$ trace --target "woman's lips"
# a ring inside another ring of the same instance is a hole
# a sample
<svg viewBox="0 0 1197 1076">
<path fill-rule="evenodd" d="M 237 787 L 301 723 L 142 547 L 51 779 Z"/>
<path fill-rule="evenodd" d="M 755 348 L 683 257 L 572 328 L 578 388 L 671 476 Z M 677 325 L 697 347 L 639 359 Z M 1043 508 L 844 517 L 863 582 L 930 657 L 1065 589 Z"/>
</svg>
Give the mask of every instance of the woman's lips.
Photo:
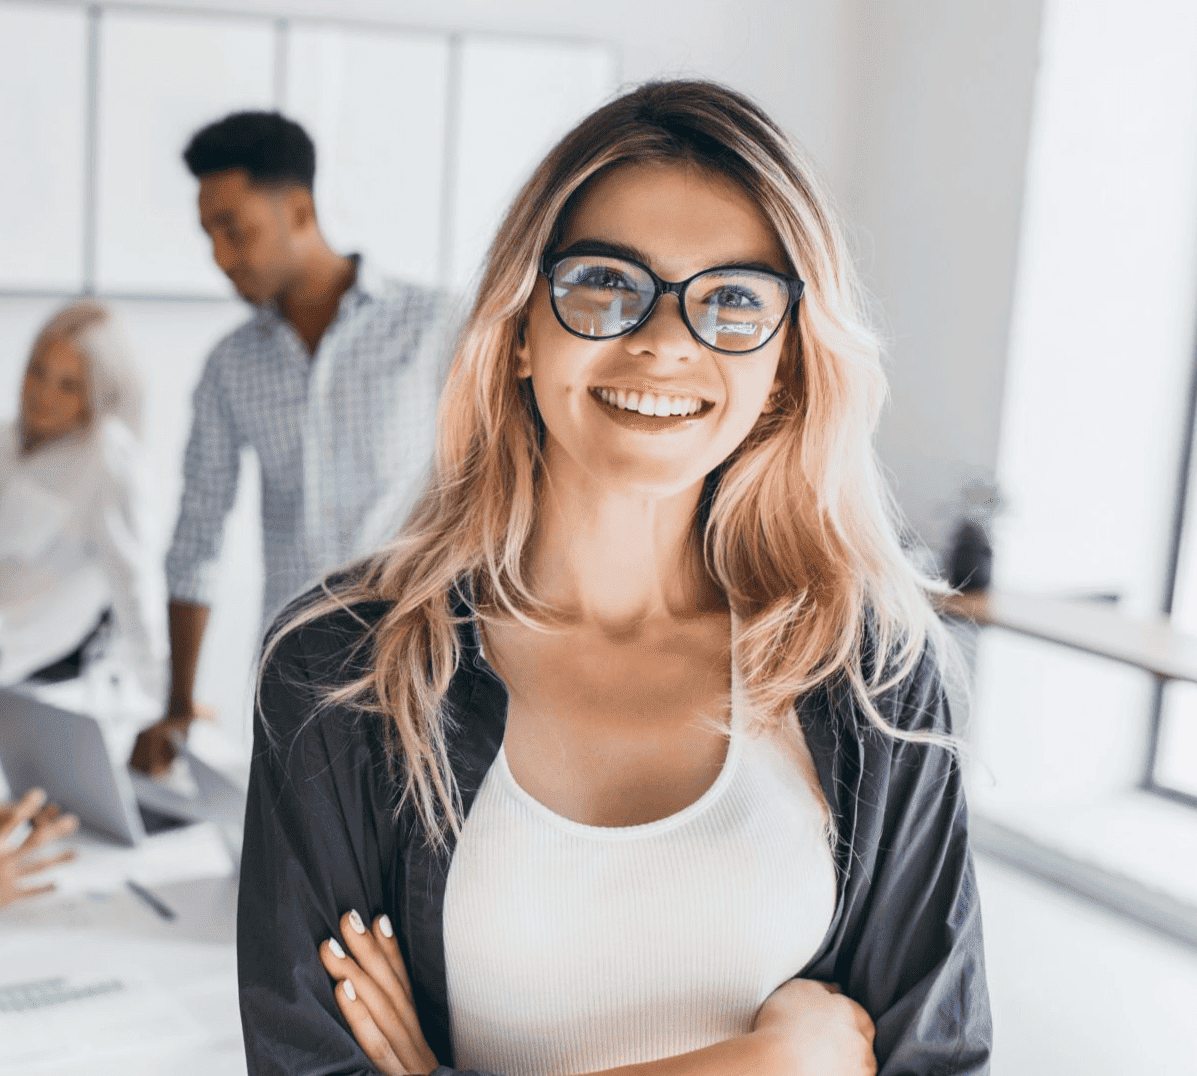
<svg viewBox="0 0 1197 1076">
<path fill-rule="evenodd" d="M 692 397 L 665 397 L 661 395 L 618 392 L 624 397 L 624 407 L 619 406 L 616 390 L 597 388 L 590 390 L 590 395 L 612 421 L 625 428 L 646 432 L 662 432 L 682 426 L 693 424 L 711 410 L 714 404 Z M 671 402 L 671 411 L 685 404 L 685 413 L 656 414 L 661 400 L 678 401 L 676 405 Z M 653 413 L 644 413 L 638 407 L 653 405 Z M 647 403 L 642 403 L 643 397 L 651 397 Z M 637 409 L 631 409 L 631 403 L 637 404 Z"/>
</svg>

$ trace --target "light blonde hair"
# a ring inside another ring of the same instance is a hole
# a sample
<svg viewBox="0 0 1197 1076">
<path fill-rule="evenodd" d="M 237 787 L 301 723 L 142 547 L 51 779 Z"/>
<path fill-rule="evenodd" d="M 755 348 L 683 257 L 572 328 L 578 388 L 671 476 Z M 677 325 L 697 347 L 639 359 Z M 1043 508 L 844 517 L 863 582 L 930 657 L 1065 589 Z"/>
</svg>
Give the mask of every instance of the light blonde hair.
<svg viewBox="0 0 1197 1076">
<path fill-rule="evenodd" d="M 695 545 L 740 622 L 736 650 L 743 684 L 763 721 L 799 734 L 795 700 L 835 677 L 843 678 L 869 721 L 888 736 L 952 746 L 950 736 L 895 728 L 884 721 L 874 700 L 912 671 L 927 648 L 943 653 L 951 644 L 927 597 L 943 587 L 914 570 L 900 545 L 898 517 L 875 458 L 871 439 L 886 392 L 878 339 L 862 318 L 862 295 L 830 204 L 809 166 L 758 106 L 734 91 L 706 81 L 666 81 L 645 84 L 592 113 L 562 139 L 524 185 L 498 229 L 440 401 L 434 475 L 395 541 L 291 614 L 267 643 L 264 662 L 283 634 L 332 610 L 379 599 L 390 607 L 361 641 L 373 649 L 368 673 L 328 692 L 326 701 L 383 715 L 391 760 L 402 774 L 403 802 L 413 802 L 429 838 L 439 846 L 461 820 L 460 802 L 446 750 L 446 719 L 441 705 L 462 653 L 454 604 L 466 593 L 473 614 L 484 622 L 512 618 L 534 627 L 553 627 L 555 614 L 531 593 L 523 566 L 543 477 L 541 420 L 528 382 L 517 377 L 517 343 L 543 253 L 558 243 L 571 210 L 593 180 L 623 163 L 698 167 L 732 181 L 762 210 L 806 289 L 780 359 L 778 376 L 789 386 L 736 450 L 707 478 L 694 526 Z"/>
<path fill-rule="evenodd" d="M 70 343 L 84 360 L 88 400 L 88 424 L 93 427 L 107 417 L 119 418 L 137 437 L 142 434 L 143 384 L 133 348 L 123 327 L 108 305 L 95 299 L 77 299 L 68 303 L 55 312 L 40 331 L 31 348 L 27 368 L 53 343 L 64 341 Z M 17 420 L 21 444 L 26 442 L 23 412 Z"/>
</svg>

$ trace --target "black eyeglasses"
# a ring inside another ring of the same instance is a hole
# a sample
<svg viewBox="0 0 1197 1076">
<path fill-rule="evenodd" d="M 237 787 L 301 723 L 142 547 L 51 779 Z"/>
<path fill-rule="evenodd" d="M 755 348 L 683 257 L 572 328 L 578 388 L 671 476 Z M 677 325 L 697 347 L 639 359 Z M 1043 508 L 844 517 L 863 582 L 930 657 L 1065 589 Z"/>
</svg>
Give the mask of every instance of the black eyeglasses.
<svg viewBox="0 0 1197 1076">
<path fill-rule="evenodd" d="M 663 294 L 677 294 L 682 321 L 702 345 L 725 354 L 746 354 L 762 348 L 772 339 L 803 293 L 804 281 L 761 267 L 715 266 L 680 282 L 665 281 L 639 261 L 577 246 L 565 252 L 545 253 L 539 269 L 549 281 L 552 308 L 562 327 L 575 336 L 591 340 L 608 340 L 632 333 L 647 321 Z"/>
</svg>

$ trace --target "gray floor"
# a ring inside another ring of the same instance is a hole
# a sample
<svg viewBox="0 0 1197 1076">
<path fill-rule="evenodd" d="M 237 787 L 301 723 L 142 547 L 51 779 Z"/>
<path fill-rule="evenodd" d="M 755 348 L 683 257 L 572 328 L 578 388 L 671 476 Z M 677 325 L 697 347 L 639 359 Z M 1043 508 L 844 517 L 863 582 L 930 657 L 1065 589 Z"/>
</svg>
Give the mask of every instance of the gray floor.
<svg viewBox="0 0 1197 1076">
<path fill-rule="evenodd" d="M 1187 948 L 996 862 L 979 857 L 977 866 L 984 918 L 989 983 L 995 1023 L 994 1076 L 1197 1076 L 1197 950 Z"/>
</svg>

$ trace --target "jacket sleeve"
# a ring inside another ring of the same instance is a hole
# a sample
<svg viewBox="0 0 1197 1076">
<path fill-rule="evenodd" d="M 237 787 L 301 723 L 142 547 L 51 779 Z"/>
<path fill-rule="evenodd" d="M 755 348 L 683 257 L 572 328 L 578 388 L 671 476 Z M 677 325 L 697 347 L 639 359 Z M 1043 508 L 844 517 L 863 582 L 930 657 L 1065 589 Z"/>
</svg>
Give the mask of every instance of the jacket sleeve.
<svg viewBox="0 0 1197 1076">
<path fill-rule="evenodd" d="M 872 801 L 861 809 L 855 846 L 860 862 L 872 866 L 857 896 L 862 912 L 848 968 L 846 991 L 868 1010 L 876 1026 L 875 1051 L 881 1076 L 947 1076 L 988 1073 L 992 1031 L 983 951 L 981 915 L 967 831 L 967 814 L 958 757 L 942 746 L 900 741 L 869 730 L 861 797 Z M 934 659 L 927 654 L 882 715 L 903 729 L 952 732 L 946 698 Z"/>
<path fill-rule="evenodd" d="M 264 669 L 255 720 L 254 751 L 247 802 L 237 921 L 238 976 L 247 1065 L 250 1076 L 371 1076 L 378 1072 L 357 1044 L 336 1005 L 331 980 L 318 959 L 318 945 L 326 938 L 339 936 L 340 915 L 357 908 L 368 921 L 385 910 L 397 924 L 401 918 L 390 902 L 398 897 L 389 876 L 400 855 L 397 826 L 393 819 L 394 791 L 383 760 L 381 739 L 366 720 L 338 709 L 318 706 L 321 688 L 344 678 L 344 634 L 324 629 L 319 622 L 286 635 Z M 438 1067 L 436 1076 L 455 1076 L 453 1070 Z"/>
<path fill-rule="evenodd" d="M 358 1047 L 335 1002 L 330 979 L 319 960 L 317 946 L 326 938 L 339 936 L 339 917 L 353 907 L 369 920 L 384 909 L 383 856 L 393 851 L 388 835 L 379 831 L 378 817 L 388 818 L 386 803 L 378 803 L 377 773 L 366 731 L 341 710 L 319 708 L 319 693 L 304 646 L 319 629 L 301 629 L 285 637 L 264 670 L 254 728 L 254 750 L 247 801 L 237 920 L 238 968 L 241 1010 L 248 1069 L 253 1076 L 358 1076 L 377 1071 Z"/>
</svg>

